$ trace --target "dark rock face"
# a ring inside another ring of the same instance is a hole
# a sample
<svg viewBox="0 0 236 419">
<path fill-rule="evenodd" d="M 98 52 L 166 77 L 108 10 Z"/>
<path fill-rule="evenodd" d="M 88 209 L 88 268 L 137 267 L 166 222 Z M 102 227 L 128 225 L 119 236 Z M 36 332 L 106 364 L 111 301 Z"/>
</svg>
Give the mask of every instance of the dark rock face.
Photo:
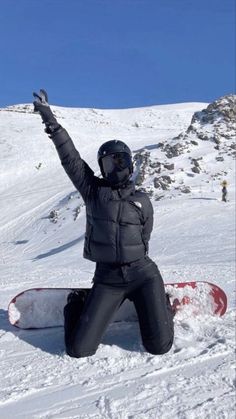
<svg viewBox="0 0 236 419">
<path fill-rule="evenodd" d="M 140 150 L 134 155 L 134 161 L 137 168 L 136 181 L 136 185 L 140 187 L 156 200 L 159 200 L 166 196 L 172 196 L 173 193 L 182 194 L 190 193 L 191 189 L 186 178 L 207 174 L 205 182 L 209 184 L 209 161 L 205 158 L 203 150 L 208 150 L 214 157 L 217 164 L 224 162 L 229 155 L 234 160 L 236 156 L 236 146 L 235 142 L 236 132 L 236 95 L 228 95 L 218 99 L 199 112 L 194 113 L 189 127 L 174 138 L 162 141 L 157 143 L 155 149 L 158 149 L 158 159 L 155 155 L 149 148 Z M 212 178 L 220 179 L 225 169 L 217 165 L 216 173 L 212 173 Z M 202 142 L 208 142 L 205 147 Z M 190 154 L 186 160 L 186 153 Z"/>
<path fill-rule="evenodd" d="M 220 144 L 222 138 L 228 139 L 232 139 L 233 135 L 235 138 L 236 120 L 236 95 L 226 95 L 213 102 L 207 106 L 207 108 L 199 112 L 194 113 L 192 118 L 191 123 L 187 130 L 187 134 L 194 134 L 201 140 L 206 141 L 210 140 L 215 142 L 216 144 Z"/>
<path fill-rule="evenodd" d="M 182 154 L 186 148 L 186 145 L 183 143 L 177 143 L 173 145 L 167 144 L 163 149 L 163 150 L 165 153 L 167 158 L 171 158 L 176 157 Z"/>
<path fill-rule="evenodd" d="M 156 177 L 154 179 L 154 187 L 157 188 L 164 190 L 168 190 L 169 188 L 169 186 L 173 181 L 170 176 L 162 175 L 164 176 Z"/>
<path fill-rule="evenodd" d="M 141 150 L 134 155 L 133 159 L 138 169 L 138 173 L 136 177 L 135 182 L 137 186 L 141 186 L 148 172 L 148 170 L 147 170 L 150 164 L 150 152 L 146 150 Z"/>
</svg>

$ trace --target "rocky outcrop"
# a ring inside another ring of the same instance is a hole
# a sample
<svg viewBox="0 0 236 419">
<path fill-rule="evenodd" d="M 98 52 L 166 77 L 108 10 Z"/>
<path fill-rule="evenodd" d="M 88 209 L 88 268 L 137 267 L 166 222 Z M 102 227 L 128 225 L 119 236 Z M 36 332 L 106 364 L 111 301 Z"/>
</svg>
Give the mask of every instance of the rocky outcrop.
<svg viewBox="0 0 236 419">
<path fill-rule="evenodd" d="M 157 158 L 152 157 L 150 152 L 144 149 L 139 151 L 135 154 L 133 158 L 136 168 L 137 173 L 136 174 L 135 182 L 137 186 L 142 186 L 145 181 L 148 177 L 152 176 L 153 178 L 152 184 L 154 189 L 168 190 L 170 185 L 174 182 L 170 175 L 165 174 L 161 175 L 161 173 L 168 171 L 174 171 L 174 164 L 167 161 L 160 162 Z M 149 190 L 147 191 L 150 195 L 152 189 L 152 194 L 153 194 L 153 190 L 149 185 Z"/>
<path fill-rule="evenodd" d="M 213 102 L 207 106 L 207 108 L 199 112 L 194 113 L 192 118 L 191 123 L 186 132 L 186 135 L 192 135 L 199 139 L 203 141 L 212 141 L 219 145 L 223 139 L 231 140 L 234 138 L 235 140 L 236 120 L 236 95 L 226 95 Z"/>
<path fill-rule="evenodd" d="M 141 186 L 144 181 L 147 174 L 148 174 L 148 170 L 150 163 L 150 152 L 149 152 L 144 149 L 136 153 L 133 158 L 134 164 L 135 164 L 137 168 L 137 172 L 135 180 L 135 182 L 137 186 Z"/>
<path fill-rule="evenodd" d="M 178 143 L 172 145 L 170 144 L 166 144 L 163 149 L 163 150 L 165 153 L 167 158 L 171 158 L 176 157 L 182 154 L 186 149 L 186 145 L 183 141 L 182 143 L 178 142 Z"/>
<path fill-rule="evenodd" d="M 192 191 L 189 185 L 189 178 L 194 178 L 199 176 L 199 182 L 204 182 L 204 176 L 206 176 L 206 183 L 209 183 L 209 162 L 208 158 L 205 159 L 204 150 L 210 153 L 210 160 L 214 157 L 217 164 L 224 163 L 227 156 L 235 158 L 236 152 L 235 135 L 236 137 L 236 95 L 228 95 L 218 99 L 199 112 L 194 113 L 190 124 L 186 131 L 182 132 L 177 136 L 171 139 L 157 143 L 155 148 L 158 152 L 158 160 L 153 152 L 148 149 L 139 150 L 134 156 L 134 161 L 137 167 L 136 184 L 144 189 L 151 196 L 156 200 L 175 194 L 187 194 Z M 225 166 L 217 166 L 216 172 L 211 174 L 211 179 L 220 179 L 222 175 L 226 176 Z M 186 154 L 189 153 L 189 157 L 186 161 Z M 209 145 L 201 143 L 209 141 Z"/>
</svg>

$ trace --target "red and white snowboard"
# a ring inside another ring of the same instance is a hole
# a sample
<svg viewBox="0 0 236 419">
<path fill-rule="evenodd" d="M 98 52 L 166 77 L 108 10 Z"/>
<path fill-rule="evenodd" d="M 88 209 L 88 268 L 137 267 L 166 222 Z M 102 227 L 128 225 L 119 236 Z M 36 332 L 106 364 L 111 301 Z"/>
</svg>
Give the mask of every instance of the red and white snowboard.
<svg viewBox="0 0 236 419">
<path fill-rule="evenodd" d="M 73 289 L 69 288 L 35 288 L 26 290 L 17 295 L 10 301 L 8 309 L 9 321 L 13 325 L 23 329 L 63 326 L 64 321 L 63 310 L 67 302 L 67 298 L 69 294 Z M 205 314 L 222 316 L 225 312 L 227 308 L 227 297 L 223 290 L 217 285 L 202 281 L 165 284 L 165 288 L 170 297 L 171 304 L 176 311 L 185 310 L 190 310 L 190 313 L 194 315 Z M 134 306 L 129 300 L 126 300 L 119 309 L 115 315 L 113 321 L 130 321 L 137 320 L 137 318 Z M 86 289 L 89 294 L 89 288 Z"/>
</svg>

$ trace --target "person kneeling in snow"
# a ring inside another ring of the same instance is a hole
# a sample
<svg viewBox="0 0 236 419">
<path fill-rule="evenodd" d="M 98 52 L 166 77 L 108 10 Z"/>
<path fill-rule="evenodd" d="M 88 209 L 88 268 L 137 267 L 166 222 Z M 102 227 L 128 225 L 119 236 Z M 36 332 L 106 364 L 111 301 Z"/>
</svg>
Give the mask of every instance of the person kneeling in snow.
<svg viewBox="0 0 236 419">
<path fill-rule="evenodd" d="M 134 303 L 137 313 L 144 347 L 150 354 L 163 354 L 169 351 L 172 345 L 174 336 L 173 323 L 173 314 L 169 299 L 165 292 L 163 281 L 157 266 L 148 256 L 148 244 L 153 226 L 153 210 L 151 202 L 147 194 L 136 190 L 134 184 L 130 179 L 133 171 L 132 156 L 129 148 L 124 142 L 117 140 L 108 141 L 101 145 L 97 156 L 102 178 L 97 177 L 76 149 L 67 131 L 58 123 L 49 106 L 47 94 L 43 89 L 38 93 L 34 93 L 34 111 L 39 112 L 46 127 L 45 131 L 50 137 L 55 145 L 65 171 L 81 195 L 86 205 L 86 230 L 84 248 L 84 257 L 96 263 L 92 287 L 87 298 L 83 302 L 84 296 L 79 291 L 69 295 L 67 304 L 64 310 L 65 324 L 65 343 L 67 353 L 73 357 L 82 357 L 94 355 L 115 312 L 126 298 Z M 81 313 L 81 302 L 83 307 Z"/>
</svg>

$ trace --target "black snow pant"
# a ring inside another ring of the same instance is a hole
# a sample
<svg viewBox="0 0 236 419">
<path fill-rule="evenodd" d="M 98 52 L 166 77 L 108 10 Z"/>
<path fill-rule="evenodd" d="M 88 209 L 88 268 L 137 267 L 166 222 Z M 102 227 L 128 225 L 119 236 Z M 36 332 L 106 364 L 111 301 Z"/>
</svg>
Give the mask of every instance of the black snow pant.
<svg viewBox="0 0 236 419">
<path fill-rule="evenodd" d="M 108 326 L 115 312 L 126 298 L 133 302 L 137 312 L 143 344 L 146 350 L 152 354 L 163 354 L 169 351 L 172 345 L 174 336 L 173 319 L 173 313 L 170 305 L 168 296 L 166 296 L 163 281 L 159 271 L 155 263 L 150 258 L 146 257 L 139 261 L 124 265 L 113 265 L 102 263 L 97 263 L 94 279 L 94 284 L 85 303 L 82 313 L 76 313 L 75 305 L 68 303 L 64 310 L 65 318 L 65 338 L 66 350 L 69 355 L 73 357 L 81 357 L 90 356 L 95 353 Z"/>
</svg>

